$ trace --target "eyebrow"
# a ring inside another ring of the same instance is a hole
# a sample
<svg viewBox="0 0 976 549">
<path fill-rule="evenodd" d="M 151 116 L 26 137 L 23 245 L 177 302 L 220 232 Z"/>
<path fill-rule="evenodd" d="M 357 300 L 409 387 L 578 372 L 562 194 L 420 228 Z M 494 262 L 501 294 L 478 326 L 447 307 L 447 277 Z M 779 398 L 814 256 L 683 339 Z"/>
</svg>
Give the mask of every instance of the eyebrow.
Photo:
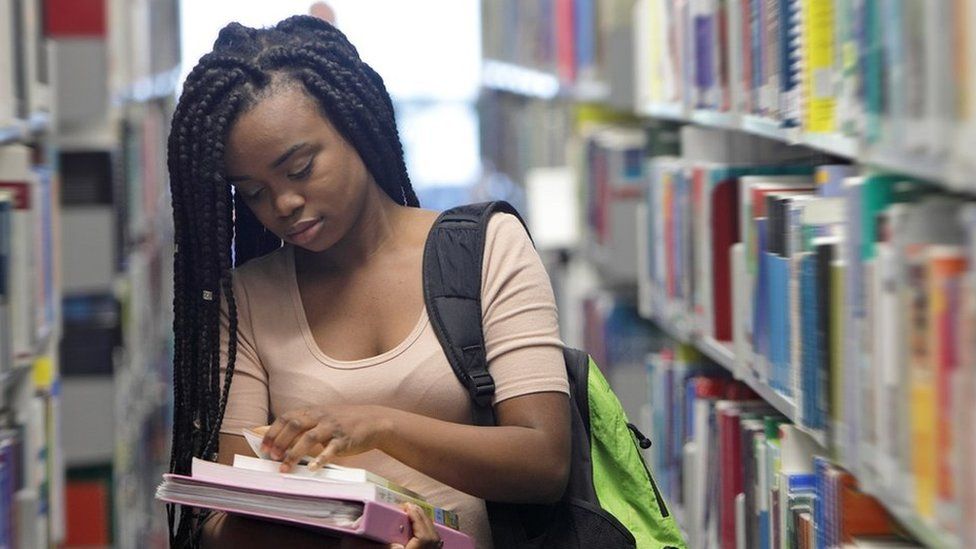
<svg viewBox="0 0 976 549">
<path fill-rule="evenodd" d="M 302 142 L 292 146 L 284 153 L 270 164 L 270 169 L 274 169 L 280 166 L 288 160 L 292 155 L 309 144 L 306 142 Z M 246 181 L 251 178 L 247 176 L 226 176 L 226 181 L 231 184 L 234 184 Z"/>
<path fill-rule="evenodd" d="M 309 143 L 303 141 L 294 145 L 293 145 L 273 162 L 269 165 L 272 170 L 288 161 L 291 156 L 305 147 Z M 252 178 L 245 175 L 239 175 L 237 176 L 227 176 L 226 181 L 231 184 L 240 183 Z"/>
<path fill-rule="evenodd" d="M 292 146 L 284 153 L 280 156 L 269 166 L 271 169 L 275 169 L 287 161 L 293 154 L 307 145 L 307 142 L 302 142 Z"/>
</svg>

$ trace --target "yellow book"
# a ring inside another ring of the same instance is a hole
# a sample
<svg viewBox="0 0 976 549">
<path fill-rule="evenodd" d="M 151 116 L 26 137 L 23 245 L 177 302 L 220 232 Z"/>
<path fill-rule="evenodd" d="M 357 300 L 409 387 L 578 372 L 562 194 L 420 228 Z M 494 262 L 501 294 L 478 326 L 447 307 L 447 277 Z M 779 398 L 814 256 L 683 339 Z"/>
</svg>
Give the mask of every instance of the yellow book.
<svg viewBox="0 0 976 549">
<path fill-rule="evenodd" d="M 809 132 L 826 133 L 835 131 L 835 114 L 836 96 L 833 83 L 834 37 L 834 3 L 820 0 L 803 0 L 803 71 L 802 92 L 804 100 L 804 128 Z"/>
</svg>

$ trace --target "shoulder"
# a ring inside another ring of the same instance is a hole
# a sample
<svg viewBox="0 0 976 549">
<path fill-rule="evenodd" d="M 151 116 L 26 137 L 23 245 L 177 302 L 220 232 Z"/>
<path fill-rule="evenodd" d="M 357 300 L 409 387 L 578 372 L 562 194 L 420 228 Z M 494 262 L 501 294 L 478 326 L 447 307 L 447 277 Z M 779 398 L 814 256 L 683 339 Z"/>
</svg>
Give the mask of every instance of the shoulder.
<svg viewBox="0 0 976 549">
<path fill-rule="evenodd" d="M 268 286 L 282 288 L 282 282 L 288 271 L 287 266 L 290 251 L 287 244 L 268 254 L 251 260 L 244 264 L 233 269 L 232 274 L 236 285 L 246 287 L 248 291 L 258 290 Z"/>
<path fill-rule="evenodd" d="M 495 213 L 489 220 L 486 232 L 486 248 L 491 248 L 497 246 L 527 245 L 532 248 L 531 239 L 526 229 L 518 218 L 508 213 Z"/>
</svg>

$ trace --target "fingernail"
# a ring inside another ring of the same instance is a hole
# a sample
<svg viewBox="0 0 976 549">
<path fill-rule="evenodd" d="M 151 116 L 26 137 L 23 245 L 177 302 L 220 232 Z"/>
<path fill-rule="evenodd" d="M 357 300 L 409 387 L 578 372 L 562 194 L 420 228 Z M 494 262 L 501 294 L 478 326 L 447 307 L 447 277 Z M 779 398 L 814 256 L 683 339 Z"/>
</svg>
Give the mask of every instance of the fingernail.
<svg viewBox="0 0 976 549">
<path fill-rule="evenodd" d="M 321 466 L 320 462 L 317 460 L 312 460 L 308 465 L 308 469 L 311 471 L 317 471 Z"/>
</svg>

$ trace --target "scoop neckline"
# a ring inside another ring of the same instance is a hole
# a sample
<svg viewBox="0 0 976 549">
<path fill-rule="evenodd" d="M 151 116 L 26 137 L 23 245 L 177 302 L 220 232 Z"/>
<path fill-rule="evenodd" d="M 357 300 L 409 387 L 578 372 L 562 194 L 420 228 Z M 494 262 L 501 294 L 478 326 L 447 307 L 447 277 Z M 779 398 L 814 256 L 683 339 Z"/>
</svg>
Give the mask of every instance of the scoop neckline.
<svg viewBox="0 0 976 549">
<path fill-rule="evenodd" d="M 286 267 L 288 271 L 287 281 L 294 311 L 305 342 L 310 351 L 319 361 L 328 366 L 340 369 L 358 369 L 377 365 L 390 361 L 403 353 L 415 343 L 428 324 L 428 318 L 426 307 L 422 308 L 420 315 L 412 330 L 400 343 L 389 350 L 374 356 L 353 360 L 342 360 L 331 357 L 323 351 L 315 340 L 309 324 L 302 300 L 298 284 L 294 258 L 294 246 L 286 243 Z"/>
</svg>

